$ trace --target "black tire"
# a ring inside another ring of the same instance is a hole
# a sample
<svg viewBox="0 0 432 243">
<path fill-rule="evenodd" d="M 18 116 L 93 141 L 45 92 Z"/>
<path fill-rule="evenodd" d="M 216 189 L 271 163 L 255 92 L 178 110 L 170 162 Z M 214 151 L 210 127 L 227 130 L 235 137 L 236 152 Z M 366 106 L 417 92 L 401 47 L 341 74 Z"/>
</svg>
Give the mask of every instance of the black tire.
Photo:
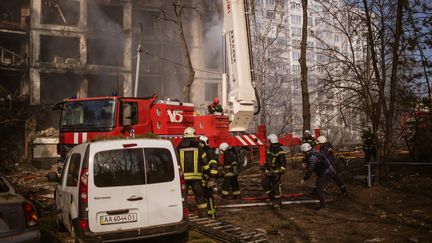
<svg viewBox="0 0 432 243">
<path fill-rule="evenodd" d="M 184 243 L 186 243 L 188 240 L 189 236 L 189 232 L 187 231 L 184 232 L 179 234 L 178 234 L 167 236 L 167 242 Z"/>
<path fill-rule="evenodd" d="M 251 162 L 250 156 L 249 155 L 249 151 L 244 149 L 243 148 L 240 152 L 240 162 L 239 160 L 240 167 L 244 169 L 244 168 L 248 168 L 250 166 Z"/>
</svg>

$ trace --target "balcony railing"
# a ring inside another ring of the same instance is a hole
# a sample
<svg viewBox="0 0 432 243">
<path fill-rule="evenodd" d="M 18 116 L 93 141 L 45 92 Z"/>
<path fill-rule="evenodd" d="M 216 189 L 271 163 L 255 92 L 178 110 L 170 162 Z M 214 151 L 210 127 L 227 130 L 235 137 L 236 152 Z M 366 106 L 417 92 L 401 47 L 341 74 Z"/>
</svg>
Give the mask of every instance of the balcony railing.
<svg viewBox="0 0 432 243">
<path fill-rule="evenodd" d="M 25 59 L 21 56 L 12 51 L 0 46 L 0 65 L 7 66 L 21 67 L 25 66 Z"/>
</svg>

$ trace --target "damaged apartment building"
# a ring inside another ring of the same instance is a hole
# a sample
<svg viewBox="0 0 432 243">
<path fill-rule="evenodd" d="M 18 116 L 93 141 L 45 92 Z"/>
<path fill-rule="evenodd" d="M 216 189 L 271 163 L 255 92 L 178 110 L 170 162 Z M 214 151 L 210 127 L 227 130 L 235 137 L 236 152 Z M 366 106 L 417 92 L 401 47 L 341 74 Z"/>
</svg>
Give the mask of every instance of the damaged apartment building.
<svg viewBox="0 0 432 243">
<path fill-rule="evenodd" d="M 148 96 L 155 93 L 162 99 L 167 98 L 182 99 L 183 82 L 187 75 L 186 64 L 176 24 L 163 18 L 175 19 L 172 2 L 155 0 L 143 1 L 121 0 L 3 0 L 0 4 L 0 35 L 1 65 L 0 86 L 8 92 L 28 95 L 30 104 L 36 106 L 50 106 L 61 100 L 72 96 L 81 97 L 108 96 L 114 92 L 119 95 L 133 96 L 137 55 L 137 46 L 141 42 L 142 47 L 139 80 L 139 96 Z M 207 7 L 197 14 L 185 12 L 184 17 L 186 24 L 184 28 L 194 68 L 198 70 L 214 70 L 209 72 L 197 72 L 192 93 L 193 102 L 199 107 L 208 102 L 218 95 L 220 75 L 214 73 L 220 72 L 220 53 L 206 53 L 202 50 L 220 49 L 221 42 L 216 42 L 215 48 L 209 48 L 206 39 L 208 29 L 213 20 L 212 15 L 219 17 L 216 4 L 203 5 L 201 0 L 183 1 L 190 6 Z M 55 126 L 58 118 L 54 118 L 50 125 Z M 210 10 L 213 14 L 203 13 Z"/>
<path fill-rule="evenodd" d="M 29 104 L 36 110 L 38 130 L 43 130 L 50 127 L 57 127 L 59 114 L 49 109 L 56 103 L 71 96 L 82 97 L 109 96 L 115 93 L 122 96 L 133 96 L 137 58 L 137 47 L 140 42 L 142 47 L 139 71 L 139 85 L 138 96 L 142 97 L 157 94 L 160 99 L 182 99 L 183 82 L 187 77 L 187 69 L 177 25 L 168 19 L 175 19 L 172 0 L 149 0 L 143 1 L 133 0 L 1 0 L 0 5 L 0 96 L 11 95 L 28 97 Z M 221 28 L 219 4 L 212 0 L 189 0 L 182 2 L 194 8 L 186 8 L 183 18 L 185 23 L 184 28 L 193 65 L 196 70 L 194 84 L 192 91 L 192 100 L 198 109 L 203 107 L 215 97 L 219 95 L 221 54 L 217 51 L 221 48 Z"/>
</svg>

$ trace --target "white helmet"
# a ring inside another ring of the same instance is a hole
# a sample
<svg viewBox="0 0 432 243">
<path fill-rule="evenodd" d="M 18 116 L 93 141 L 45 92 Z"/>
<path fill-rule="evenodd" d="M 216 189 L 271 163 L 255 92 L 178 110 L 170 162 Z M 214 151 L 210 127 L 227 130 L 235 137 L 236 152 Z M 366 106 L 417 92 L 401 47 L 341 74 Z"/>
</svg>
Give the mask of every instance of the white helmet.
<svg viewBox="0 0 432 243">
<path fill-rule="evenodd" d="M 271 141 L 269 142 L 273 144 L 279 143 L 277 135 L 273 134 L 269 134 L 267 137 L 267 140 Z"/>
<path fill-rule="evenodd" d="M 301 146 L 301 151 L 304 152 L 309 152 L 312 148 L 312 146 L 308 143 L 303 143 Z"/>
<path fill-rule="evenodd" d="M 229 148 L 229 144 L 225 142 L 223 143 L 221 143 L 219 147 L 219 150 L 225 151 Z"/>
<path fill-rule="evenodd" d="M 209 141 L 208 137 L 204 136 L 205 135 L 200 135 L 198 138 L 198 140 L 202 142 L 207 146 L 209 145 Z"/>
<path fill-rule="evenodd" d="M 191 127 L 187 127 L 184 131 L 184 137 L 195 137 L 195 129 Z"/>
<path fill-rule="evenodd" d="M 317 139 L 317 143 L 319 144 L 323 144 L 327 142 L 327 140 L 325 136 L 319 136 Z"/>
<path fill-rule="evenodd" d="M 309 134 L 310 136 L 310 130 L 304 130 L 304 134 Z"/>
</svg>

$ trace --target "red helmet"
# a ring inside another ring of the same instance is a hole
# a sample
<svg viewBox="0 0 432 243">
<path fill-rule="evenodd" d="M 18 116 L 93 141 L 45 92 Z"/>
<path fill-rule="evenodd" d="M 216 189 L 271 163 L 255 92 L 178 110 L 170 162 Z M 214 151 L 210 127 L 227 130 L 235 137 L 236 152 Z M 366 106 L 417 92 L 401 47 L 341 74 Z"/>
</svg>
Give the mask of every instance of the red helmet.
<svg viewBox="0 0 432 243">
<path fill-rule="evenodd" d="M 215 104 L 219 104 L 219 100 L 216 96 L 216 98 L 214 98 L 213 103 Z"/>
</svg>

